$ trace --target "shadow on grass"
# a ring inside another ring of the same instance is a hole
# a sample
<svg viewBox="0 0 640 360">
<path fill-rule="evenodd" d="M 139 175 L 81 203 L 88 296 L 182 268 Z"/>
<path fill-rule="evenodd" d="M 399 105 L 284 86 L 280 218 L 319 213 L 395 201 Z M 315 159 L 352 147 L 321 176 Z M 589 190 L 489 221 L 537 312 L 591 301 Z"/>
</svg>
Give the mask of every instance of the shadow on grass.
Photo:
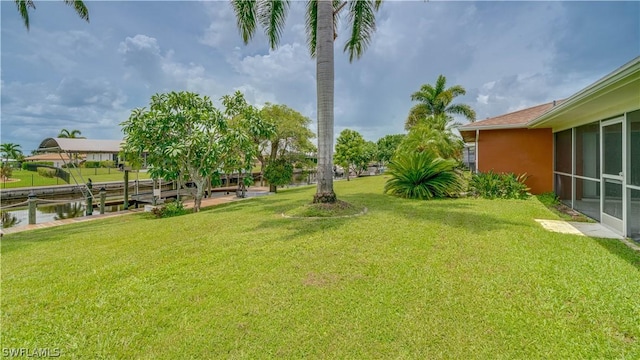
<svg viewBox="0 0 640 360">
<path fill-rule="evenodd" d="M 622 259 L 630 264 L 638 270 L 640 270 L 640 251 L 636 251 L 630 248 L 618 240 L 612 239 L 608 239 L 594 238 L 593 240 L 612 254 Z"/>
<path fill-rule="evenodd" d="M 288 241 L 299 239 L 306 239 L 309 237 L 318 233 L 326 232 L 341 227 L 358 217 L 326 218 L 285 218 L 280 215 L 282 214 L 273 214 L 278 219 L 270 218 L 256 224 L 255 231 L 267 229 L 286 229 L 289 234 L 281 238 L 281 240 Z"/>
<path fill-rule="evenodd" d="M 441 225 L 445 227 L 456 228 L 475 233 L 489 232 L 503 229 L 507 227 L 523 227 L 534 228 L 538 226 L 534 221 L 513 220 L 506 217 L 478 211 L 478 206 L 456 199 L 433 200 L 429 201 L 404 199 L 382 194 L 369 192 L 365 193 L 338 195 L 339 199 L 355 205 L 367 207 L 368 211 L 364 216 L 325 218 L 283 218 L 281 214 L 296 207 L 310 203 L 311 199 L 304 200 L 283 199 L 279 201 L 275 199 L 262 202 L 261 206 L 274 216 L 256 223 L 255 230 L 264 229 L 285 228 L 289 234 L 285 236 L 282 240 L 290 240 L 300 237 L 308 237 L 318 233 L 328 231 L 360 221 L 371 221 L 370 217 L 381 212 L 394 217 L 409 219 L 415 219 L 416 229 L 420 226 Z M 377 226 L 381 225 L 390 226 L 394 224 L 371 224 Z"/>
<path fill-rule="evenodd" d="M 536 227 L 536 223 L 532 221 L 517 221 L 501 216 L 478 212 L 478 207 L 461 199 L 450 199 L 418 200 L 404 199 L 384 194 L 368 193 L 353 195 L 340 196 L 341 200 L 367 206 L 369 213 L 386 212 L 409 219 L 437 222 L 447 226 L 478 232 L 494 231 L 509 226 L 515 226 Z"/>
</svg>

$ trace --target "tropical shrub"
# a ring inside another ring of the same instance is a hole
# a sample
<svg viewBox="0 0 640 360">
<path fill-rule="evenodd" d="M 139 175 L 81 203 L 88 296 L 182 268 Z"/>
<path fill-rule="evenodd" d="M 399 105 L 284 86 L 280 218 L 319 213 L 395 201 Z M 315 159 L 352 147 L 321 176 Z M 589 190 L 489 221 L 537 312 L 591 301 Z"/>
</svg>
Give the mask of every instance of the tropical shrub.
<svg viewBox="0 0 640 360">
<path fill-rule="evenodd" d="M 446 116 L 442 115 L 436 116 L 429 116 L 419 121 L 413 125 L 398 147 L 396 153 L 405 153 L 429 151 L 444 159 L 460 159 L 464 145 L 463 140 L 456 134 L 452 131 L 458 123 L 450 123 L 451 120 Z"/>
<path fill-rule="evenodd" d="M 163 218 L 183 215 L 189 212 L 184 207 L 183 203 L 179 201 L 172 201 L 174 202 L 169 202 L 162 206 L 157 207 L 152 210 L 152 214 L 157 218 Z"/>
<path fill-rule="evenodd" d="M 45 168 L 38 168 L 37 171 L 37 173 L 41 176 L 48 178 L 54 178 L 56 175 L 56 171 L 55 169 Z"/>
<path fill-rule="evenodd" d="M 101 166 L 100 161 L 86 161 L 82 163 L 82 167 L 87 168 L 100 168 Z"/>
<path fill-rule="evenodd" d="M 107 160 L 105 161 L 101 161 L 100 163 L 100 167 L 105 168 L 114 168 L 115 166 L 115 162 L 111 160 Z"/>
<path fill-rule="evenodd" d="M 456 169 L 457 161 L 450 159 L 443 159 L 436 156 L 432 151 L 422 151 L 424 152 L 402 153 L 397 154 L 389 164 L 386 173 L 392 177 L 385 183 L 384 192 L 397 196 L 405 198 L 420 199 L 427 199 L 458 196 L 464 189 L 463 182 L 459 173 Z"/>
<path fill-rule="evenodd" d="M 505 199 L 526 199 L 529 195 L 529 189 L 525 183 L 528 176 L 525 174 L 516 175 L 512 173 L 497 173 L 490 171 L 485 173 L 477 173 L 473 175 L 469 184 L 470 191 L 473 195 L 489 199 L 494 199 L 498 198 Z"/>
</svg>

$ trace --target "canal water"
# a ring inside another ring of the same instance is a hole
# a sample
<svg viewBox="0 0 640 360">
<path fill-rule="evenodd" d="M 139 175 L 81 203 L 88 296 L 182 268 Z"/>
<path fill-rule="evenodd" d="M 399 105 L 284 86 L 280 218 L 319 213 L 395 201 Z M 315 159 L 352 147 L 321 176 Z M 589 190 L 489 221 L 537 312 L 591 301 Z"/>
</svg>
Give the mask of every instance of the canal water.
<svg viewBox="0 0 640 360">
<path fill-rule="evenodd" d="M 38 204 L 36 212 L 36 224 L 65 219 L 85 216 L 86 207 L 84 202 L 72 202 L 61 204 Z M 28 207 L 16 208 L 9 210 L 3 210 L 1 213 L 2 228 L 18 227 L 28 225 Z M 111 206 L 105 206 L 105 212 L 117 212 L 123 209 L 123 205 L 115 205 Z M 94 207 L 93 214 L 95 215 L 99 214 L 99 209 Z"/>
</svg>

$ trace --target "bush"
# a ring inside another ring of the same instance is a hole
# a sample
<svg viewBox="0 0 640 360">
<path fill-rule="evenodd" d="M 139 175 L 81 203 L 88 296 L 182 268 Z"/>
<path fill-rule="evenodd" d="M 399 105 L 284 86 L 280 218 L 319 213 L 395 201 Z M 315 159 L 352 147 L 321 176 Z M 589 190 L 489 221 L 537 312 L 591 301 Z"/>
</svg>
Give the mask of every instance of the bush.
<svg viewBox="0 0 640 360">
<path fill-rule="evenodd" d="M 21 168 L 24 170 L 33 171 L 37 171 L 38 165 L 53 166 L 53 162 L 50 162 L 42 161 L 40 162 L 26 162 L 22 163 Z"/>
<path fill-rule="evenodd" d="M 443 159 L 428 151 L 423 152 L 403 153 L 397 154 L 389 164 L 386 174 L 391 175 L 391 179 L 387 181 L 384 188 L 384 192 L 404 198 L 421 199 L 427 199 L 457 196 L 464 188 L 464 183 L 458 171 L 456 171 L 457 161 L 450 159 Z"/>
<path fill-rule="evenodd" d="M 87 168 L 97 168 L 101 167 L 101 162 L 99 161 L 85 161 L 84 163 L 83 161 L 82 167 Z"/>
<path fill-rule="evenodd" d="M 56 171 L 55 169 L 45 168 L 38 168 L 37 171 L 37 173 L 41 176 L 48 178 L 54 178 L 56 175 Z"/>
<path fill-rule="evenodd" d="M 115 166 L 115 162 L 110 160 L 105 160 L 107 161 L 101 161 L 100 163 L 100 167 L 107 168 L 114 168 Z"/>
<path fill-rule="evenodd" d="M 285 185 L 290 183 L 292 179 L 293 175 L 293 165 L 284 159 L 278 159 L 273 161 L 269 161 L 266 166 L 264 172 L 264 177 L 269 183 L 275 187 Z"/>
<path fill-rule="evenodd" d="M 157 207 L 152 210 L 152 214 L 157 218 L 163 218 L 184 215 L 189 211 L 185 209 L 183 203 L 175 201 L 173 202 L 169 202 L 162 206 Z"/>
<path fill-rule="evenodd" d="M 525 183 L 527 176 L 526 174 L 516 175 L 512 173 L 496 173 L 490 171 L 485 173 L 477 173 L 472 176 L 470 183 L 470 191 L 473 195 L 489 199 L 494 199 L 498 198 L 505 199 L 524 199 L 530 196 L 529 189 Z"/>
</svg>

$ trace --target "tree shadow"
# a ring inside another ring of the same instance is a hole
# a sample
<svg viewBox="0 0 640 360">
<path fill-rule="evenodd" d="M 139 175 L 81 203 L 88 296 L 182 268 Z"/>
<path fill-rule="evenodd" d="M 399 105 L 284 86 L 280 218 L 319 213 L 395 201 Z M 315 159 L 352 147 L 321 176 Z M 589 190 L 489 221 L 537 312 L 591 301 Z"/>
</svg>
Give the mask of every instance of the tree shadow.
<svg viewBox="0 0 640 360">
<path fill-rule="evenodd" d="M 630 264 L 638 270 L 640 270 L 640 251 L 633 250 L 619 240 L 613 239 L 593 238 L 593 240 L 612 254 L 622 259 Z"/>
<path fill-rule="evenodd" d="M 509 226 L 538 227 L 536 221 L 515 220 L 485 212 L 478 212 L 477 207 L 468 201 L 453 198 L 447 199 L 420 200 L 404 199 L 389 195 L 376 193 L 363 193 L 355 195 L 345 195 L 339 198 L 345 201 L 357 203 L 366 206 L 370 213 L 381 212 L 391 213 L 409 219 L 437 222 L 445 226 L 463 229 L 477 233 L 497 230 Z"/>
</svg>

